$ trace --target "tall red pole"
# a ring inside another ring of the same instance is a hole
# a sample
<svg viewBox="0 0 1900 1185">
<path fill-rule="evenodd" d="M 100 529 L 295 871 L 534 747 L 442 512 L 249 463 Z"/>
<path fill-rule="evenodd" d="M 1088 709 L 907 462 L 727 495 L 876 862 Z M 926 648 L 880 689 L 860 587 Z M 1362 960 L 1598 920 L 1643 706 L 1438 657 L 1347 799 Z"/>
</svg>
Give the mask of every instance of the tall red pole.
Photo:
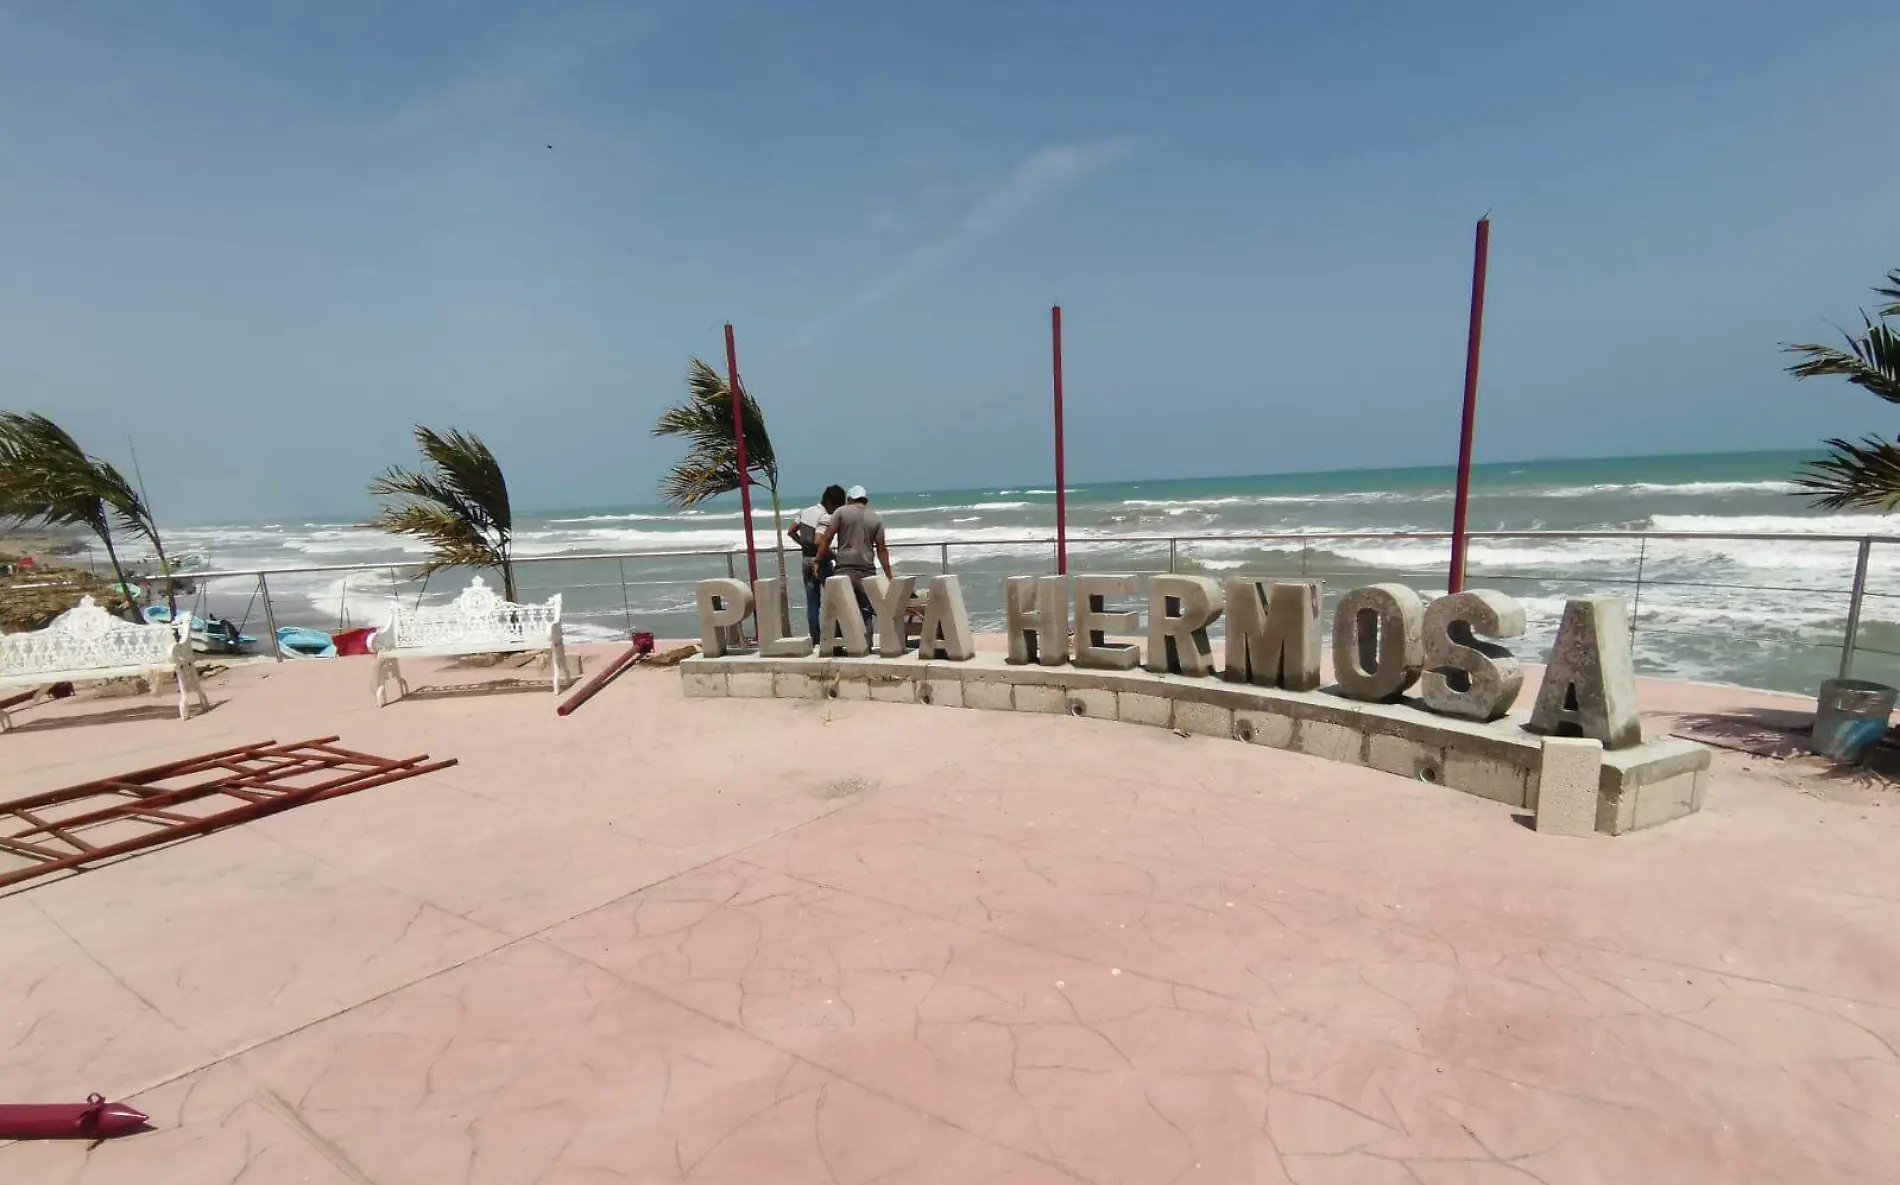
<svg viewBox="0 0 1900 1185">
<path fill-rule="evenodd" d="M 1061 310 L 1059 304 L 1051 309 L 1051 324 L 1053 367 L 1054 431 L 1056 503 L 1057 559 L 1058 575 L 1066 575 L 1066 492 L 1064 458 L 1064 429 Z"/>
<path fill-rule="evenodd" d="M 1461 431 L 1448 588 L 1451 593 L 1462 592 L 1466 565 L 1469 488 L 1472 459 L 1490 226 L 1488 213 L 1476 225 Z"/>
<path fill-rule="evenodd" d="M 733 327 L 728 323 L 724 327 L 729 383 L 736 448 L 736 457 L 747 553 L 749 581 L 754 583 L 758 580 L 750 494 L 750 483 L 743 419 L 743 401 L 736 361 L 736 351 Z"/>
</svg>

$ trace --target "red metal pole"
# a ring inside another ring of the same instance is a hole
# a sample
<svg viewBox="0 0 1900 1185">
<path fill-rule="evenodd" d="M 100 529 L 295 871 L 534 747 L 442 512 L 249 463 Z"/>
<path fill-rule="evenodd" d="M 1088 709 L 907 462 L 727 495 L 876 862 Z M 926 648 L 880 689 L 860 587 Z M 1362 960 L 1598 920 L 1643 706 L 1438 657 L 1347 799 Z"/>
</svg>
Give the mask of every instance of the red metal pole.
<svg viewBox="0 0 1900 1185">
<path fill-rule="evenodd" d="M 724 328 L 730 393 L 736 446 L 736 458 L 747 554 L 749 582 L 755 583 L 758 579 L 750 494 L 750 483 L 743 419 L 743 401 L 736 361 L 736 351 L 733 327 L 728 322 Z"/>
<path fill-rule="evenodd" d="M 1472 460 L 1490 224 L 1488 214 L 1476 224 L 1461 432 L 1448 589 L 1452 593 L 1462 592 L 1466 565 L 1469 488 Z"/>
<path fill-rule="evenodd" d="M 557 707 L 557 716 L 565 717 L 581 706 L 633 664 L 653 652 L 655 641 L 653 635 L 649 632 L 641 631 L 633 635 L 634 642 L 631 648 L 616 658 L 588 682 Z"/>
<path fill-rule="evenodd" d="M 1066 575 L 1066 496 L 1065 473 L 1061 309 L 1052 305 L 1051 318 L 1053 369 L 1054 431 L 1056 504 L 1057 558 L 1059 575 Z"/>
</svg>

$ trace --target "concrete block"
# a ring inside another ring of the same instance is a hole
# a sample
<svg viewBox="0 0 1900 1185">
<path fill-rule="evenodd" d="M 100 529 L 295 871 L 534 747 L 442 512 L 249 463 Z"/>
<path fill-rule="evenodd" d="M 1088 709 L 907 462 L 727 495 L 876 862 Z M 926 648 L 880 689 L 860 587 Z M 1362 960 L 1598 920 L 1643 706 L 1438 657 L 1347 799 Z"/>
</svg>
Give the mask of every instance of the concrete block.
<svg viewBox="0 0 1900 1185">
<path fill-rule="evenodd" d="M 1074 664 L 1082 668 L 1115 671 L 1131 670 L 1140 665 L 1140 648 L 1132 644 L 1107 642 L 1109 635 L 1132 635 L 1140 631 L 1139 613 L 1132 611 L 1108 611 L 1105 606 L 1111 597 L 1134 595 L 1137 582 L 1132 575 L 1084 575 L 1072 577 L 1074 601 L 1075 643 Z"/>
<path fill-rule="evenodd" d="M 880 680 L 870 680 L 870 697 L 879 703 L 918 703 L 918 680 L 908 680 L 908 678 L 880 678 Z"/>
<path fill-rule="evenodd" d="M 1114 720 L 1118 718 L 1117 692 L 1096 688 L 1079 688 L 1068 691 L 1066 710 L 1070 715 L 1097 719 Z"/>
<path fill-rule="evenodd" d="M 719 670 L 692 670 L 683 667 L 681 672 L 682 688 L 683 694 L 688 697 L 703 698 L 724 697 L 728 695 L 727 673 Z"/>
<path fill-rule="evenodd" d="M 907 654 L 905 631 L 905 613 L 913 598 L 916 581 L 916 576 L 894 576 L 874 575 L 863 580 L 863 590 L 871 604 L 877 630 L 876 644 L 879 655 L 888 658 L 901 658 Z"/>
<path fill-rule="evenodd" d="M 1584 837 L 1596 834 L 1599 786 L 1603 752 L 1602 743 L 1592 738 L 1566 738 L 1550 737 L 1543 741 L 1534 797 L 1535 827 L 1539 833 Z"/>
<path fill-rule="evenodd" d="M 1174 706 L 1174 727 L 1190 734 L 1232 739 L 1234 735 L 1235 721 L 1233 709 L 1209 704 L 1184 701 L 1177 701 Z"/>
<path fill-rule="evenodd" d="M 1229 577 L 1224 598 L 1227 613 L 1222 676 L 1229 681 L 1297 691 L 1316 691 L 1321 680 L 1321 582 L 1272 583 L 1262 592 L 1262 584 L 1251 577 Z"/>
<path fill-rule="evenodd" d="M 1310 719 L 1299 721 L 1295 734 L 1295 746 L 1300 752 L 1324 759 L 1355 765 L 1361 764 L 1360 757 L 1363 741 L 1362 735 L 1358 730 L 1334 723 Z"/>
<path fill-rule="evenodd" d="M 870 697 L 870 681 L 860 678 L 840 678 L 831 686 L 835 694 L 832 698 L 841 700 L 868 701 Z"/>
<path fill-rule="evenodd" d="M 1172 726 L 1173 701 L 1162 696 L 1131 691 L 1119 691 L 1117 695 L 1117 718 L 1122 721 L 1137 724 L 1167 728 Z"/>
<path fill-rule="evenodd" d="M 1067 597 L 1064 578 L 1059 576 L 1039 577 L 1009 577 L 1005 585 L 1006 630 L 1008 643 L 1007 662 L 1013 665 L 1061 666 L 1069 660 L 1069 637 Z"/>
<path fill-rule="evenodd" d="M 1391 734 L 1373 733 L 1366 741 L 1366 766 L 1398 776 L 1441 785 L 1443 778 L 1443 754 L 1441 748 L 1406 737 Z"/>
<path fill-rule="evenodd" d="M 1016 685 L 1013 689 L 1014 693 L 1013 706 L 1015 711 L 1054 714 L 1067 714 L 1067 695 L 1063 688 L 1054 686 Z"/>
<path fill-rule="evenodd" d="M 774 696 L 783 699 L 806 699 L 821 698 L 824 693 L 824 685 L 822 681 L 808 674 L 792 672 L 779 672 L 772 675 Z"/>
<path fill-rule="evenodd" d="M 1149 579 L 1148 645 L 1147 670 L 1201 677 L 1216 673 L 1207 627 L 1221 616 L 1223 599 L 1220 587 L 1212 578 L 1177 575 L 1156 575 Z"/>
<path fill-rule="evenodd" d="M 953 679 L 929 679 L 921 686 L 919 692 L 919 702 L 945 707 L 964 707 L 963 683 Z"/>
<path fill-rule="evenodd" d="M 1397 583 L 1382 583 L 1354 589 L 1341 598 L 1336 609 L 1333 646 L 1334 674 L 1343 695 L 1367 702 L 1393 702 L 1417 681 L 1423 664 L 1423 604 L 1415 590 Z"/>
<path fill-rule="evenodd" d="M 835 574 L 825 581 L 821 596 L 819 655 L 827 658 L 839 655 L 850 657 L 863 657 L 869 655 L 870 649 L 853 584 L 849 576 Z"/>
<path fill-rule="evenodd" d="M 696 595 L 702 654 L 708 658 L 718 658 L 728 653 L 728 645 L 732 635 L 729 631 L 740 624 L 750 609 L 751 593 L 744 583 L 734 579 L 719 578 L 700 581 L 696 587 Z"/>
<path fill-rule="evenodd" d="M 733 672 L 728 677 L 728 695 L 737 698 L 771 698 L 775 695 L 774 682 L 774 675 L 768 672 Z"/>
<path fill-rule="evenodd" d="M 1623 749 L 1642 743 L 1631 654 L 1628 616 L 1624 603 L 1616 597 L 1587 597 L 1568 601 L 1528 726 L 1531 731 L 1548 736 L 1580 736 L 1599 740 L 1607 750 Z"/>
<path fill-rule="evenodd" d="M 1426 609 L 1423 621 L 1425 659 L 1420 694 L 1429 710 L 1450 716 L 1489 722 L 1501 718 L 1510 710 L 1522 687 L 1523 673 L 1511 650 L 1489 639 L 1521 637 L 1527 623 L 1523 607 L 1513 598 L 1494 590 L 1472 590 L 1435 599 Z"/>
<path fill-rule="evenodd" d="M 1449 788 L 1521 809 L 1530 805 L 1532 774 L 1530 760 L 1515 762 L 1498 755 L 1461 749 L 1455 744 L 1448 747 L 1442 772 L 1442 783 Z"/>
<path fill-rule="evenodd" d="M 1012 707 L 1012 686 L 1002 682 L 977 682 L 965 681 L 962 686 L 962 696 L 963 706 L 974 709 L 1009 711 Z"/>
<path fill-rule="evenodd" d="M 1236 738 L 1249 743 L 1280 749 L 1292 748 L 1294 742 L 1295 722 L 1291 717 L 1277 713 L 1236 710 L 1234 727 Z"/>
</svg>

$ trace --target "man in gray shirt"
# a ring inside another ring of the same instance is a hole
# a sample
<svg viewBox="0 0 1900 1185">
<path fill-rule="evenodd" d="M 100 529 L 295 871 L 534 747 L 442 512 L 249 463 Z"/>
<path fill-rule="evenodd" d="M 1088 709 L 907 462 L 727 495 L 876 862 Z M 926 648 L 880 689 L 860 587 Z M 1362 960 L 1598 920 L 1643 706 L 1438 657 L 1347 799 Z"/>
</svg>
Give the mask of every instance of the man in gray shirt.
<svg viewBox="0 0 1900 1185">
<path fill-rule="evenodd" d="M 892 575 L 892 570 L 881 519 L 869 506 L 868 491 L 862 486 L 853 486 L 847 492 L 847 504 L 836 511 L 818 541 L 817 555 L 821 564 L 827 556 L 835 556 L 836 574 L 850 577 L 868 632 L 872 627 L 873 617 L 869 601 L 863 590 L 862 580 L 875 574 L 874 557 L 887 579 Z"/>
</svg>

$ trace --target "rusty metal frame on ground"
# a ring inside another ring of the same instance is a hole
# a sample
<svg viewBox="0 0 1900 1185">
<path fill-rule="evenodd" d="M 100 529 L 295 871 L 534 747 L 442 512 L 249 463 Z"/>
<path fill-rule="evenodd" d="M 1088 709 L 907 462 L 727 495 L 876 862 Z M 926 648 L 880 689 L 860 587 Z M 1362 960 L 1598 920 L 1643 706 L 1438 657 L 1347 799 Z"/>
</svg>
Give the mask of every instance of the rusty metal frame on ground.
<svg viewBox="0 0 1900 1185">
<path fill-rule="evenodd" d="M 23 823 L 22 829 L 0 832 L 0 853 L 33 861 L 23 867 L 0 870 L 0 890 L 28 880 L 249 821 L 309 803 L 337 797 L 453 766 L 455 758 L 432 761 L 426 756 L 392 759 L 336 747 L 337 735 L 282 745 L 270 740 L 227 749 L 19 799 L 0 802 L 0 828 Z M 126 823 L 147 829 L 97 844 L 81 833 L 112 829 L 117 836 Z M 203 813 L 185 809 L 219 797 L 238 800 L 239 805 Z"/>
</svg>

